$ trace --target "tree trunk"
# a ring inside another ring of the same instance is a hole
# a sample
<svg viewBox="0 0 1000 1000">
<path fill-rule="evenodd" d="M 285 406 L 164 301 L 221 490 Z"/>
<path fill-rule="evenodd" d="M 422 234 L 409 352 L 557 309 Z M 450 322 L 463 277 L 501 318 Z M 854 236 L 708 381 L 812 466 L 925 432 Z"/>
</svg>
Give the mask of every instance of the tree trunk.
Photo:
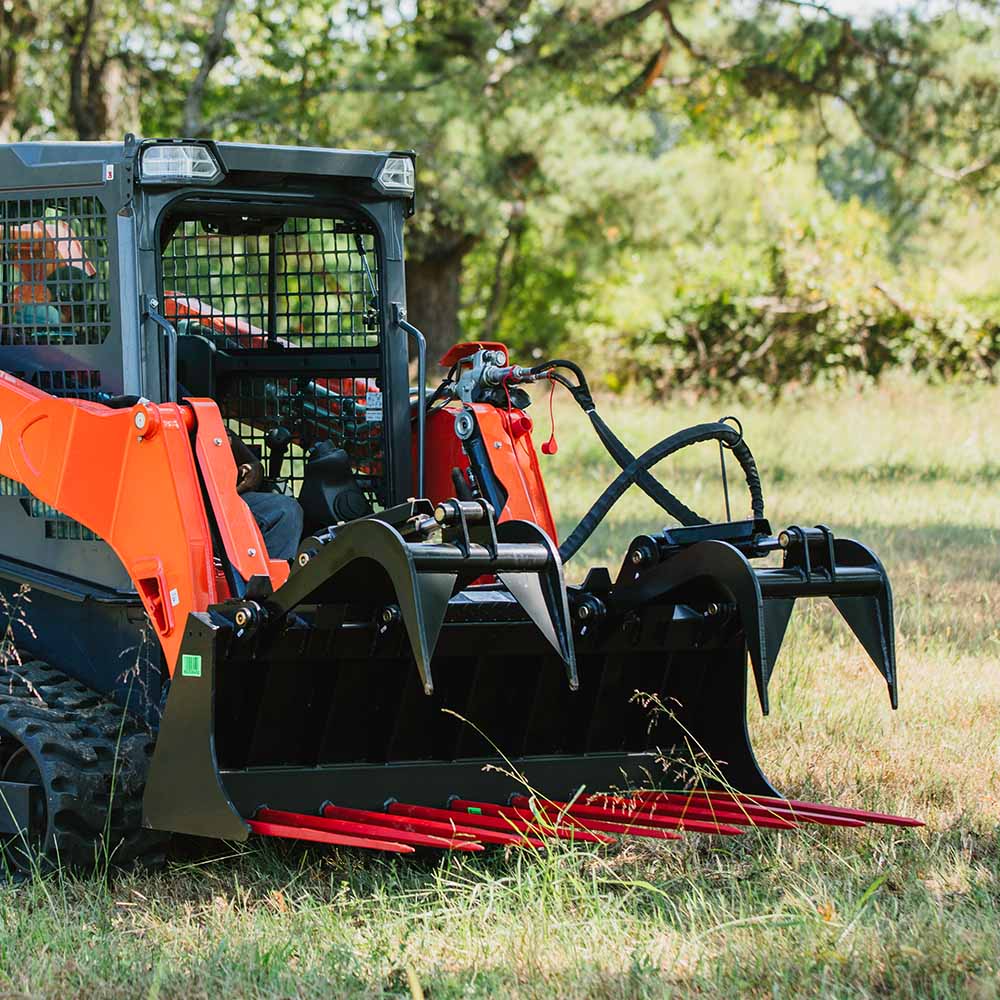
<svg viewBox="0 0 1000 1000">
<path fill-rule="evenodd" d="M 21 82 L 21 67 L 22 47 L 26 39 L 37 28 L 37 20 L 29 3 L 19 0 L 5 3 L 0 0 L 0 38 L 4 39 L 0 45 L 0 142 L 10 141 L 17 111 L 17 104 Z"/>
<path fill-rule="evenodd" d="M 408 319 L 426 336 L 429 380 L 433 382 L 437 362 L 452 345 L 462 339 L 460 319 L 462 266 L 465 257 L 475 242 L 474 238 L 467 236 L 429 249 L 425 255 L 408 257 L 406 265 Z"/>
</svg>

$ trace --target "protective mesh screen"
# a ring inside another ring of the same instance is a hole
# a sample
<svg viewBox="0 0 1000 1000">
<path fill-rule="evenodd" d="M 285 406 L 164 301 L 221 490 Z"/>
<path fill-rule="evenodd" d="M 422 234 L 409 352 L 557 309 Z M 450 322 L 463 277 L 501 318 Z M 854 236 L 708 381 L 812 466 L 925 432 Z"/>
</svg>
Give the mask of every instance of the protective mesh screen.
<svg viewBox="0 0 1000 1000">
<path fill-rule="evenodd" d="M 230 428 L 263 459 L 266 473 L 270 474 L 266 434 L 273 428 L 284 427 L 291 431 L 295 438 L 277 472 L 277 485 L 282 491 L 297 495 L 304 475 L 307 448 L 322 440 L 329 440 L 348 451 L 359 484 L 373 504 L 384 504 L 382 442 L 382 423 L 367 421 L 365 402 L 369 382 L 374 390 L 374 380 L 354 379 L 333 379 L 314 376 L 299 378 L 270 378 L 266 376 L 240 376 L 225 381 L 220 387 L 218 402 L 223 416 Z"/>
<path fill-rule="evenodd" d="M 163 251 L 162 262 L 166 314 L 179 322 L 182 334 L 190 323 L 202 327 L 197 331 L 243 349 L 270 344 L 304 348 L 376 347 L 379 343 L 378 294 L 379 279 L 373 232 L 361 222 L 347 219 L 294 217 L 277 221 L 182 221 Z"/>
<path fill-rule="evenodd" d="M 162 251 L 164 312 L 181 334 L 208 337 L 223 351 L 302 349 L 322 351 L 379 347 L 380 342 L 379 271 L 374 230 L 364 221 L 346 218 L 223 219 L 206 217 L 179 221 Z M 372 397 L 373 407 L 368 411 L 369 393 L 379 393 L 375 379 L 356 379 L 328 364 L 309 366 L 307 377 L 256 369 L 253 374 L 216 375 L 216 400 L 229 427 L 260 456 L 279 490 L 297 495 L 303 476 L 308 448 L 327 439 L 349 452 L 358 482 L 374 505 L 385 503 L 380 394 Z M 289 430 L 293 439 L 279 467 L 272 468 L 268 433 Z"/>
<path fill-rule="evenodd" d="M 52 197 L 0 201 L 0 343 L 7 345 L 95 345 L 104 342 L 111 329 L 107 216 L 98 198 L 92 196 Z"/>
</svg>

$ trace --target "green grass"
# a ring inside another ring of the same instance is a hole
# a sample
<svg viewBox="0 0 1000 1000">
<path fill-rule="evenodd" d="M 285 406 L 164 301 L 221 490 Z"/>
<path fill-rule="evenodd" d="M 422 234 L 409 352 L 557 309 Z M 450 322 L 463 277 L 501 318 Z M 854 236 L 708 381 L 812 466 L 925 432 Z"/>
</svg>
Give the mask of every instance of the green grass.
<svg viewBox="0 0 1000 1000">
<path fill-rule="evenodd" d="M 872 391 L 738 407 L 763 474 L 773 524 L 824 522 L 869 542 L 882 555 L 896 589 L 902 708 L 891 713 L 883 682 L 833 614 L 818 605 L 797 609 L 772 685 L 772 716 L 750 711 L 755 743 L 766 773 L 789 794 L 922 816 L 926 829 L 824 829 L 664 844 L 634 843 L 610 850 L 557 847 L 553 852 L 394 861 L 352 853 L 260 845 L 176 859 L 164 873 L 102 881 L 55 878 L 0 889 L 0 996 L 101 997 L 663 997 L 881 996 L 994 998 L 1000 995 L 1000 407 L 997 389 L 932 388 L 904 379 Z M 561 451 L 544 463 L 565 532 L 609 479 L 611 467 L 579 415 L 566 405 L 558 410 Z M 676 402 L 665 407 L 608 402 L 604 415 L 636 451 L 684 424 L 717 416 L 733 407 Z M 717 451 L 704 446 L 663 467 L 662 476 L 684 500 L 713 517 L 722 514 Z M 592 541 L 581 560 L 615 567 L 631 536 L 661 523 L 651 503 L 630 494 Z M 539 441 L 547 435 L 547 414 L 537 407 Z M 744 495 L 734 488 L 735 512 L 743 513 Z"/>
</svg>

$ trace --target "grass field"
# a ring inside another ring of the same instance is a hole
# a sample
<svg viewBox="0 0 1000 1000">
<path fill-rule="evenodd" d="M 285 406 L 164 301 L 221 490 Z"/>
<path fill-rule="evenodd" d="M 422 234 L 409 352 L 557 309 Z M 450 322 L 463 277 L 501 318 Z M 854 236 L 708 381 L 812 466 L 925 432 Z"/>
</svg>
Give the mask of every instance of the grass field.
<svg viewBox="0 0 1000 1000">
<path fill-rule="evenodd" d="M 823 522 L 868 542 L 883 556 L 896 593 L 901 709 L 891 713 L 884 683 L 832 612 L 821 606 L 798 606 L 772 685 L 772 715 L 764 721 L 752 707 L 752 728 L 763 767 L 781 789 L 800 797 L 919 815 L 927 828 L 799 831 L 595 850 L 567 846 L 540 856 L 524 853 L 404 861 L 258 844 L 197 857 L 181 851 L 166 872 L 104 881 L 53 878 L 0 889 L 0 997 L 378 997 L 477 998 L 874 996 L 994 998 L 1000 996 L 1000 492 L 1000 389 L 933 388 L 902 379 L 871 391 L 737 407 L 760 465 L 772 524 Z M 558 412 L 561 450 L 546 466 L 563 530 L 569 529 L 607 481 L 612 470 L 579 414 L 564 405 Z M 733 409 L 721 404 L 609 404 L 604 416 L 636 450 L 676 428 Z M 704 446 L 660 470 L 675 492 L 708 515 L 722 515 L 717 451 Z M 629 495 L 580 560 L 616 566 L 630 537 L 660 523 L 650 502 Z M 547 417 L 538 406 L 539 440 L 547 436 Z"/>
</svg>

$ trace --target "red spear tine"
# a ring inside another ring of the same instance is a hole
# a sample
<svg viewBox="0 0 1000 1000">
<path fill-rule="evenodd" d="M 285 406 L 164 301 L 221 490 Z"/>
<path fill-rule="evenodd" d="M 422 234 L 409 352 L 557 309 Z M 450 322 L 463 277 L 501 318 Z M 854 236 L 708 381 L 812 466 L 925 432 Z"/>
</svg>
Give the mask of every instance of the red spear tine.
<svg viewBox="0 0 1000 1000">
<path fill-rule="evenodd" d="M 423 833 L 440 836 L 447 840 L 457 840 L 475 842 L 481 839 L 475 832 L 457 827 L 454 822 L 435 821 L 385 812 L 380 812 L 336 806 L 328 802 L 323 808 L 323 815 L 330 818 L 350 820 L 367 821 L 417 833 Z"/>
<path fill-rule="evenodd" d="M 544 847 L 543 841 L 526 833 L 510 822 L 489 817 L 468 817 L 454 811 L 395 802 L 388 806 L 390 813 L 421 819 L 429 819 L 453 824 L 456 829 L 461 831 L 472 832 L 484 842 L 517 846 Z M 471 823 L 472 819 L 487 819 L 488 823 Z"/>
<path fill-rule="evenodd" d="M 764 805 L 745 798 L 734 798 L 723 793 L 717 796 L 702 792 L 666 793 L 655 799 L 650 797 L 643 800 L 653 807 L 673 805 L 709 811 L 725 818 L 743 815 L 753 820 L 772 818 L 792 822 L 810 822 L 819 824 L 858 827 L 865 825 L 861 821 L 841 816 L 830 815 L 826 813 L 797 810 L 784 802 Z M 755 825 L 768 826 L 773 824 L 757 823 Z"/>
<path fill-rule="evenodd" d="M 594 818 L 588 815 L 576 813 L 572 810 L 563 809 L 535 805 L 543 809 L 552 822 L 561 822 L 583 830 L 622 835 L 634 835 L 663 840 L 677 840 L 682 839 L 680 834 L 661 827 L 645 827 L 635 822 L 607 817 L 603 818 Z M 508 810 L 504 810 L 503 814 L 510 812 L 527 821 L 536 821 L 531 809 L 522 809 L 515 806 Z"/>
<path fill-rule="evenodd" d="M 446 849 L 482 851 L 482 845 L 466 841 L 461 841 L 425 834 L 393 829 L 385 825 L 351 820 L 311 816 L 302 814 L 266 809 L 260 809 L 255 818 L 262 821 L 349 835 L 358 835 L 418 846 Z"/>
<path fill-rule="evenodd" d="M 253 820 L 247 820 L 248 824 L 253 832 L 266 836 L 285 839 L 294 839 L 334 845 L 378 850 L 396 853 L 414 853 L 414 847 L 396 842 L 343 835 L 302 827 L 298 827 Z"/>
<path fill-rule="evenodd" d="M 642 805 L 642 809 L 651 811 L 657 815 L 668 815 L 706 820 L 723 821 L 730 824 L 785 830 L 796 829 L 796 824 L 785 818 L 751 813 L 735 807 L 729 809 L 709 804 L 690 804 L 686 799 L 679 802 L 645 800 Z"/>
<path fill-rule="evenodd" d="M 672 794 L 696 795 L 700 797 L 752 805 L 763 808 L 782 810 L 786 810 L 803 819 L 807 819 L 812 822 L 824 822 L 812 816 L 825 816 L 828 822 L 833 822 L 834 818 L 853 821 L 841 824 L 851 826 L 856 824 L 875 823 L 914 827 L 926 825 L 921 820 L 895 815 L 824 804 L 766 796 L 753 796 L 724 791 L 711 791 L 700 790 L 690 793 L 636 793 L 642 796 Z"/>
<path fill-rule="evenodd" d="M 576 810 L 564 803 L 536 803 L 536 808 L 542 808 L 547 814 L 564 819 L 577 821 L 586 829 L 622 835 L 630 835 L 665 840 L 678 840 L 683 839 L 680 833 L 668 828 L 657 826 L 646 826 L 637 821 L 627 818 L 617 817 L 610 813 L 603 813 L 603 819 L 595 809 L 593 816 L 581 810 Z M 526 799 L 519 797 L 511 802 L 516 806 Z"/>
<path fill-rule="evenodd" d="M 745 832 L 740 825 L 723 822 L 721 817 L 712 817 L 708 819 L 697 818 L 691 813 L 683 815 L 657 811 L 649 805 L 638 803 L 627 805 L 617 803 L 613 806 L 605 807 L 615 816 L 624 816 L 635 822 L 652 825 L 682 829 L 686 832 L 702 832 L 712 834 L 741 835 Z M 588 809 L 603 809 L 595 805 L 586 805 L 573 808 Z"/>
<path fill-rule="evenodd" d="M 895 815 L 824 804 L 765 796 L 739 796 L 740 801 L 754 804 L 760 807 L 784 809 L 810 816 L 818 814 L 829 817 L 838 817 L 864 823 L 878 823 L 905 826 L 924 826 L 924 822 L 917 819 Z M 700 792 L 699 794 L 713 797 L 732 796 L 724 792 Z"/>
<path fill-rule="evenodd" d="M 550 825 L 543 824 L 536 816 L 520 814 L 518 810 L 496 805 L 498 804 L 456 799 L 450 802 L 449 807 L 463 816 L 463 822 L 493 818 L 502 823 L 515 823 L 519 829 L 542 835 L 593 843 L 614 843 L 613 838 L 600 834 L 588 832 L 574 825 L 566 826 L 554 822 Z"/>
<path fill-rule="evenodd" d="M 807 812 L 816 811 L 829 815 L 836 815 L 872 823 L 912 827 L 920 827 L 925 825 L 924 821 L 915 818 L 836 806 L 827 806 L 794 800 L 787 800 L 791 808 L 802 810 Z"/>
<path fill-rule="evenodd" d="M 672 816 L 654 814 L 652 811 L 639 807 L 628 808 L 623 806 L 612 809 L 594 805 L 547 801 L 539 804 L 548 811 L 561 812 L 567 809 L 571 815 L 606 820 L 628 826 L 630 832 L 633 827 L 639 827 L 670 830 L 680 830 L 684 832 L 699 832 L 717 835 L 742 835 L 744 831 L 737 826 Z M 525 796 L 515 796 L 511 802 L 517 806 L 527 805 L 529 801 Z"/>
</svg>

